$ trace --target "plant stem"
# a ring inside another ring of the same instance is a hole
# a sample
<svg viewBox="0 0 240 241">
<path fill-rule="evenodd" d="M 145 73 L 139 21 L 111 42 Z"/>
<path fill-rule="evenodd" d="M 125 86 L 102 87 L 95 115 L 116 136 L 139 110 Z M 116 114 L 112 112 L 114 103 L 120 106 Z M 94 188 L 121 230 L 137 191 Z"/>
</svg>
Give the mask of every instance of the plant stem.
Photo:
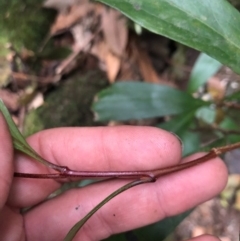
<svg viewBox="0 0 240 241">
<path fill-rule="evenodd" d="M 237 143 L 217 148 L 213 148 L 210 152 L 203 156 L 192 161 L 164 168 L 154 170 L 142 171 L 78 171 L 72 170 L 67 167 L 60 166 L 61 172 L 57 173 L 47 174 L 20 173 L 16 172 L 14 174 L 15 177 L 34 178 L 52 179 L 75 178 L 119 178 L 123 179 L 148 178 L 155 179 L 161 176 L 165 175 L 185 169 L 199 164 L 214 158 L 219 155 L 234 149 L 240 148 L 240 142 Z"/>
</svg>

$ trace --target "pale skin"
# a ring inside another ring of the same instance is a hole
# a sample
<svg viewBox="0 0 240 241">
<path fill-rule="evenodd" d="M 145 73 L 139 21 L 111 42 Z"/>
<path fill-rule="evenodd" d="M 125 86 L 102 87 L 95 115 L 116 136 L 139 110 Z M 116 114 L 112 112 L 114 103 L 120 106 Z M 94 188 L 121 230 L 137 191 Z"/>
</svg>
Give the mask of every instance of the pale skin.
<svg viewBox="0 0 240 241">
<path fill-rule="evenodd" d="M 91 185 L 84 188 L 71 190 L 51 200 L 43 202 L 48 195 L 61 186 L 61 181 L 35 179 L 13 178 L 13 171 L 33 173 L 50 173 L 49 169 L 19 153 L 14 155 L 10 136 L 5 121 L 0 113 L 0 211 L 0 229 L 1 239 L 7 241 L 21 241 L 25 240 L 44 241 L 62 240 L 71 227 L 106 196 L 127 182 L 127 180 L 114 180 Z M 146 170 L 164 167 L 195 159 L 203 154 L 198 153 L 181 160 L 181 145 L 178 139 L 170 133 L 153 127 L 124 127 L 72 128 L 62 128 L 43 131 L 31 136 L 28 140 L 31 146 L 44 158 L 59 165 L 64 165 L 75 170 L 102 170 L 106 171 L 115 170 Z M 78 233 L 74 240 L 88 241 L 101 240 L 113 234 L 133 229 L 156 222 L 166 217 L 178 214 L 195 206 L 217 195 L 226 186 L 227 176 L 227 169 L 219 157 L 197 166 L 161 177 L 154 183 L 143 184 L 126 191 L 109 202 L 90 219 Z M 218 241 L 216 237 L 206 235 L 191 239 L 195 241 Z M 20 208 L 37 205 L 22 216 L 19 212 Z"/>
</svg>

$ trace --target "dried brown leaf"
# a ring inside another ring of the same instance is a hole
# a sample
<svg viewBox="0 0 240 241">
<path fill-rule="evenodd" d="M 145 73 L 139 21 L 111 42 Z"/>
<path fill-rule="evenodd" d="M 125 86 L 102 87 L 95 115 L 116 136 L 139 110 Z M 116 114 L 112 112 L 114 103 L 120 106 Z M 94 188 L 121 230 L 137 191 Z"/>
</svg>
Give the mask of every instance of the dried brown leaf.
<svg viewBox="0 0 240 241">
<path fill-rule="evenodd" d="M 142 48 L 139 44 L 137 39 L 135 38 L 134 37 L 131 41 L 130 45 L 132 56 L 135 60 L 138 66 L 143 79 L 147 82 L 156 83 L 160 83 L 160 79 L 152 64 L 151 60 L 146 50 Z"/>
<path fill-rule="evenodd" d="M 146 51 L 142 50 L 140 51 L 136 48 L 137 59 L 141 74 L 142 74 L 143 78 L 146 82 L 156 83 L 160 83 L 160 79 L 157 73 L 152 65 L 151 61 Z"/>
<path fill-rule="evenodd" d="M 68 11 L 64 12 L 60 12 L 57 17 L 54 24 L 52 25 L 51 30 L 50 32 L 52 36 L 70 29 L 72 27 L 76 24 L 82 19 L 90 12 L 94 11 L 94 4 L 92 4 L 88 2 L 85 2 L 81 4 L 76 4 L 69 7 Z"/>
<path fill-rule="evenodd" d="M 98 58 L 100 62 L 103 62 L 101 63 L 105 64 L 105 58 L 108 53 L 109 50 L 105 42 L 100 39 L 99 41 L 95 42 L 94 46 L 92 47 L 90 51 L 91 53 L 92 54 Z M 101 70 L 106 71 L 106 66 L 101 68 L 103 69 Z"/>
<path fill-rule="evenodd" d="M 126 24 L 126 19 L 122 14 L 115 10 L 104 7 L 102 9 L 102 30 L 104 34 L 104 37 L 110 50 L 116 55 L 118 56 L 122 56 L 127 44 L 128 38 L 128 30 Z"/>
<path fill-rule="evenodd" d="M 100 62 L 102 62 L 102 70 L 106 72 L 110 83 L 113 83 L 115 80 L 119 71 L 121 64 L 121 59 L 117 56 L 112 53 L 109 49 L 106 42 L 102 41 L 99 41 L 99 42 L 95 44 L 91 50 L 91 53 L 96 56 L 97 56 Z"/>
<path fill-rule="evenodd" d="M 121 63 L 121 61 L 119 57 L 115 55 L 111 52 L 109 51 L 107 55 L 106 56 L 105 60 L 107 68 L 107 75 L 110 82 L 111 83 L 113 83 L 115 80 L 119 71 Z"/>
<path fill-rule="evenodd" d="M 64 0 L 45 0 L 43 4 L 44 7 L 47 8 L 51 8 L 55 9 L 60 12 L 66 12 L 69 8 L 70 6 L 85 2 L 87 2 L 90 0 L 66 0 L 68 1 Z"/>
</svg>

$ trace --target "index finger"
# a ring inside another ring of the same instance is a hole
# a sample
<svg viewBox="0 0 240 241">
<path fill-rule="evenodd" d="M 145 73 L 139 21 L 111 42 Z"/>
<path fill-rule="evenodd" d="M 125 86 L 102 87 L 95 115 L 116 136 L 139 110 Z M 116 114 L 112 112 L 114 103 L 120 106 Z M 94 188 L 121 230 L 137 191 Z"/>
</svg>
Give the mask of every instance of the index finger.
<svg viewBox="0 0 240 241">
<path fill-rule="evenodd" d="M 63 165 L 75 170 L 90 171 L 107 171 L 148 170 L 173 165 L 179 162 L 181 155 L 181 145 L 178 139 L 170 133 L 160 129 L 152 127 L 143 127 L 123 126 L 121 127 L 106 127 L 84 128 L 61 128 L 43 131 L 36 134 L 28 139 L 31 146 L 42 156 L 46 159 L 59 165 Z M 12 205 L 22 207 L 36 204 L 47 197 L 51 193 L 55 190 L 60 187 L 60 183 L 53 180 L 42 180 L 19 178 L 15 178 L 13 184 L 9 200 Z M 53 171 L 23 155 L 19 154 L 16 157 L 16 171 L 20 172 L 35 173 L 48 173 Z"/>
</svg>

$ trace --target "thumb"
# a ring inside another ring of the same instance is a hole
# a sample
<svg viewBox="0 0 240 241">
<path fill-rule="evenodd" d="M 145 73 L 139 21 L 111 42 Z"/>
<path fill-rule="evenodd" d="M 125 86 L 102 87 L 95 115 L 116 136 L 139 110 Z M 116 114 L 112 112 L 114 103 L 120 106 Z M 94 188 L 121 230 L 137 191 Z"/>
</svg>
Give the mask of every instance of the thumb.
<svg viewBox="0 0 240 241">
<path fill-rule="evenodd" d="M 7 124 L 6 123 L 3 116 L 0 111 L 0 194 L 1 192 L 0 201 L 0 210 L 1 210 L 5 203 L 7 199 L 11 184 L 13 176 L 13 148 L 11 139 Z"/>
</svg>

